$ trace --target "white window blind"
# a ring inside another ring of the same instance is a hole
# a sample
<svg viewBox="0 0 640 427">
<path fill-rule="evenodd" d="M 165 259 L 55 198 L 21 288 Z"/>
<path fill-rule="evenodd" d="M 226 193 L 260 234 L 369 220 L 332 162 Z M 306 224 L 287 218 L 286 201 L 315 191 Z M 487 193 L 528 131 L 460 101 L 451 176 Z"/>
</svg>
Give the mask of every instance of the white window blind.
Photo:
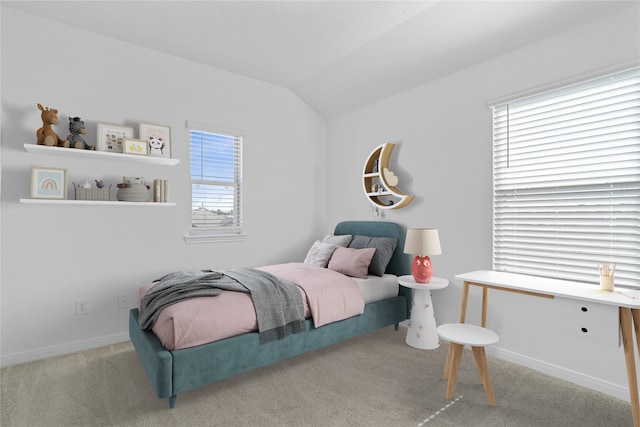
<svg viewBox="0 0 640 427">
<path fill-rule="evenodd" d="M 234 135 L 226 135 L 200 130 L 190 129 L 190 165 L 192 204 L 192 234 L 205 233 L 242 233 L 242 137 Z"/>
<path fill-rule="evenodd" d="M 615 284 L 640 287 L 640 67 L 588 81 L 493 107 L 494 169 L 493 266 L 495 270 L 595 283 L 599 281 L 596 264 L 616 263 Z"/>
</svg>

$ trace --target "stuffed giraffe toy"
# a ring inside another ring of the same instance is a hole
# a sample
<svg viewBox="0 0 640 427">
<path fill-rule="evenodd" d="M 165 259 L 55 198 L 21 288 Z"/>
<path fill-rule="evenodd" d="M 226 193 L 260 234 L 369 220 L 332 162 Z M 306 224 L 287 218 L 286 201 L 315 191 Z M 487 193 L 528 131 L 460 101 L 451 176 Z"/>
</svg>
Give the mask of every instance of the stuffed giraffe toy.
<svg viewBox="0 0 640 427">
<path fill-rule="evenodd" d="M 52 124 L 59 125 L 59 120 L 57 116 L 58 110 L 56 109 L 44 108 L 41 104 L 37 104 L 38 108 L 42 111 L 41 117 L 43 125 L 37 132 L 37 144 L 42 145 L 50 146 L 69 147 L 69 141 L 61 139 L 52 128 Z"/>
</svg>

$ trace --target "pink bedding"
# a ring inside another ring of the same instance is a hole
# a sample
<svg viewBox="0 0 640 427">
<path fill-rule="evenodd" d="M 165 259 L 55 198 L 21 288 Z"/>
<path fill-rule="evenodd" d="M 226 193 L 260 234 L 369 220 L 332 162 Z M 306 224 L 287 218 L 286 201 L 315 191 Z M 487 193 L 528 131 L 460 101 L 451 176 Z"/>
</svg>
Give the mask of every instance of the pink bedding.
<svg viewBox="0 0 640 427">
<path fill-rule="evenodd" d="M 250 294 L 223 290 L 220 295 L 213 297 L 199 298 L 183 301 L 173 305 L 162 311 L 152 330 L 167 350 L 174 350 L 191 347 L 257 330 L 257 320 Z M 317 327 L 363 313 L 364 309 L 364 301 L 357 282 L 351 278 L 335 271 L 309 264 L 299 263 L 288 263 L 258 268 L 276 276 L 289 280 L 297 285 L 302 295 L 305 309 L 305 318 L 312 317 L 315 328 Z M 140 287 L 138 294 L 138 305 L 141 298 L 154 284 L 150 283 Z"/>
</svg>

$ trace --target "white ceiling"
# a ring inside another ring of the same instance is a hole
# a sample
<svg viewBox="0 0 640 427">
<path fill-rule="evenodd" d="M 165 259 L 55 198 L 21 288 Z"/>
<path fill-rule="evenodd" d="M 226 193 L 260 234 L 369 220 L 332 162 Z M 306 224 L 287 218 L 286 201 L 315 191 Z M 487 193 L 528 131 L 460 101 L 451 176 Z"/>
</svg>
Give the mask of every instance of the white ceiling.
<svg viewBox="0 0 640 427">
<path fill-rule="evenodd" d="M 2 1 L 2 5 L 90 31 L 290 89 L 322 115 L 329 119 L 442 76 L 628 7 L 637 13 L 638 0 L 614 1 L 520 1 L 455 1 L 451 0 L 431 1 L 140 1 Z"/>
</svg>

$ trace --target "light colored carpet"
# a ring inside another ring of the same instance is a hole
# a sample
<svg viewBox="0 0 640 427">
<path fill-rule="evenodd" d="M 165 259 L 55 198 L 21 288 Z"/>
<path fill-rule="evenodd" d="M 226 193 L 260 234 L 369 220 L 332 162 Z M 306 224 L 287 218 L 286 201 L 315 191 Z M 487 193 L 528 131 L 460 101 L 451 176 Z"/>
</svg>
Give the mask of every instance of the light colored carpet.
<svg viewBox="0 0 640 427">
<path fill-rule="evenodd" d="M 498 406 L 489 408 L 470 351 L 464 351 L 453 403 L 444 398 L 446 383 L 441 377 L 446 355 L 446 345 L 431 351 L 415 349 L 404 344 L 406 330 L 395 331 L 390 327 L 361 337 L 179 395 L 176 408 L 169 410 L 167 399 L 156 399 L 130 342 L 70 355 L 3 368 L 1 372 L 0 424 L 4 427 L 69 426 L 421 426 L 425 427 L 460 426 L 564 426 L 632 426 L 631 404 L 491 357 L 487 358 Z"/>
</svg>

